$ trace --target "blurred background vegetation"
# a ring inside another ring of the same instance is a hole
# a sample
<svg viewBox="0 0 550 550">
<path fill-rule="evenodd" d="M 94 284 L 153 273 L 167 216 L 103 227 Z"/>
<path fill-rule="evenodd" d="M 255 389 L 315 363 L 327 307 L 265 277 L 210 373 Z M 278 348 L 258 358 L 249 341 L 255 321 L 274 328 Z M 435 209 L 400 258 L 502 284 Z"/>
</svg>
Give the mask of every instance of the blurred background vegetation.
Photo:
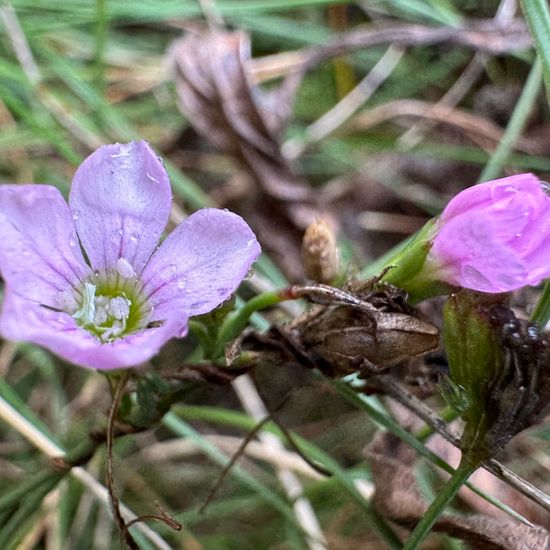
<svg viewBox="0 0 550 550">
<path fill-rule="evenodd" d="M 542 61 L 537 61 L 520 5 L 514 1 L 386 0 L 348 2 L 329 0 L 79 0 L 48 2 L 18 0 L 0 3 L 0 181 L 4 183 L 49 183 L 67 194 L 75 167 L 99 145 L 145 138 L 163 158 L 171 177 L 175 201 L 171 224 L 204 205 L 227 207 L 240 213 L 258 234 L 265 251 L 253 277 L 242 286 L 242 297 L 304 279 L 299 250 L 302 230 L 321 213 L 337 232 L 346 274 L 377 272 L 375 260 L 436 215 L 452 195 L 475 182 L 532 170 L 544 180 L 550 177 L 550 125 L 544 74 L 548 66 L 547 11 L 543 2 L 525 2 Z M 189 383 L 184 397 L 156 428 L 116 439 L 114 473 L 123 501 L 136 515 L 159 514 L 155 501 L 183 527 L 179 532 L 159 521 L 137 523 L 130 529 L 141 548 L 229 549 L 296 548 L 398 548 L 391 511 L 372 507 L 374 450 L 364 450 L 380 432 L 393 432 L 417 450 L 413 474 L 428 502 L 442 482 L 427 442 L 450 463 L 457 458 L 424 430 L 416 440 L 402 428 L 420 430 L 391 400 L 349 393 L 349 386 L 285 365 L 264 365 L 253 373 L 257 392 L 250 385 Z M 0 548 L 90 549 L 117 548 L 120 542 L 104 491 L 105 450 L 100 440 L 70 472 L 52 459 L 66 451 L 72 452 L 104 423 L 112 396 L 105 376 L 68 365 L 35 346 L 2 342 L 0 357 Z M 501 460 L 541 488 L 548 485 L 550 429 L 536 426 L 516 438 Z M 302 452 L 331 475 L 309 468 L 273 422 L 265 426 L 283 446 L 265 438 L 253 441 L 202 513 L 202 505 L 225 465 L 267 410 L 300 439 Z M 545 512 L 490 476 L 479 476 L 480 491 L 510 505 L 530 521 L 550 527 Z M 189 361 L 198 342 L 193 338 L 169 344 L 153 362 L 155 368 L 177 366 Z M 456 510 L 509 520 L 508 513 L 465 493 Z M 287 320 L 301 312 L 297 305 L 253 317 L 257 329 Z M 209 28 L 214 38 L 224 31 L 242 31 L 239 44 L 200 42 Z M 463 548 L 465 544 L 446 535 L 433 535 L 426 548 Z M 534 303 L 536 291 L 519 293 L 516 307 L 527 311 Z M 227 54 L 227 64 L 204 67 L 212 51 Z M 249 101 L 242 110 L 229 101 L 236 89 Z M 293 488 L 305 495 L 306 515 L 295 506 Z M 184 104 L 190 90 L 203 100 L 192 109 Z M 253 125 L 252 139 L 239 133 L 239 123 Z M 258 122 L 253 103 L 263 117 L 277 119 L 271 126 Z M 180 37 L 198 37 L 182 54 Z M 429 405 L 443 411 L 444 403 L 434 394 Z M 258 135 L 266 140 L 268 153 L 253 137 Z M 227 130 L 215 136 L 216 123 Z M 213 81 L 203 88 L 205 75 Z"/>
</svg>

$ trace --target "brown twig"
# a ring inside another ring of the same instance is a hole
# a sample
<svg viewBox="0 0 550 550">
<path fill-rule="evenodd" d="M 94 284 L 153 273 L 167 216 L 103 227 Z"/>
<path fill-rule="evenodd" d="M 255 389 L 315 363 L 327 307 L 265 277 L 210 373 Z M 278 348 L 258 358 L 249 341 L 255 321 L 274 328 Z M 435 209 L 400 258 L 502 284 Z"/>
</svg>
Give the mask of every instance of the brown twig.
<svg viewBox="0 0 550 550">
<path fill-rule="evenodd" d="M 498 144 L 502 138 L 504 131 L 501 127 L 486 118 L 468 112 L 464 110 L 413 99 L 397 99 L 372 108 L 363 112 L 348 125 L 348 129 L 352 131 L 365 131 L 387 121 L 400 117 L 407 117 L 418 118 L 422 120 L 449 125 L 459 128 L 471 138 L 474 142 L 487 141 Z M 538 150 L 535 143 L 528 139 L 523 138 L 517 142 L 517 149 L 536 155 Z"/>
<path fill-rule="evenodd" d="M 525 23 L 518 18 L 504 25 L 491 19 L 475 21 L 461 27 L 441 26 L 433 26 L 417 24 L 397 24 L 373 25 L 366 28 L 340 35 L 337 39 L 325 45 L 317 46 L 304 51 L 302 70 L 308 70 L 329 58 L 336 57 L 350 53 L 354 51 L 382 44 L 391 44 L 404 47 L 408 46 L 433 45 L 447 42 L 464 46 L 480 51 L 497 54 L 529 48 L 532 42 Z"/>
<path fill-rule="evenodd" d="M 125 371 L 116 388 L 109 413 L 107 425 L 106 448 L 106 482 L 110 500 L 112 512 L 119 529 L 121 536 L 128 547 L 132 550 L 139 550 L 139 547 L 129 531 L 126 523 L 120 511 L 120 498 L 114 481 L 113 468 L 113 457 L 114 425 L 116 416 L 124 390 L 130 378 L 130 371 Z"/>
<path fill-rule="evenodd" d="M 297 82 L 297 76 L 330 58 L 339 56 L 370 47 L 387 44 L 403 47 L 422 45 L 432 45 L 447 42 L 465 46 L 481 52 L 492 54 L 499 54 L 528 48 L 532 42 L 524 22 L 520 19 L 504 20 L 479 20 L 462 27 L 443 26 L 439 27 L 417 24 L 373 24 L 352 32 L 339 34 L 335 40 L 325 45 L 273 54 L 247 60 L 247 71 L 254 84 L 282 77 L 290 78 L 293 82 Z"/>
<path fill-rule="evenodd" d="M 182 528 L 182 524 L 176 520 L 165 511 L 162 507 L 158 501 L 155 501 L 155 505 L 159 511 L 159 515 L 155 515 L 149 514 L 140 516 L 135 518 L 126 524 L 127 529 L 138 522 L 143 522 L 149 520 L 154 520 L 162 522 L 172 529 L 180 532 Z"/>
</svg>

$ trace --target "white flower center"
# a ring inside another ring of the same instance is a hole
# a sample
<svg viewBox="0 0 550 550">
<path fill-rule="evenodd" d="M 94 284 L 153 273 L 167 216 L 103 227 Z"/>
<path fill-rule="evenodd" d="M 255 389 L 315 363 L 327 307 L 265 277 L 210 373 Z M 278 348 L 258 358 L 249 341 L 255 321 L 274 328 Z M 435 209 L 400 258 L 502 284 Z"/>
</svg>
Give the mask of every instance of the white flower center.
<svg viewBox="0 0 550 550">
<path fill-rule="evenodd" d="M 87 282 L 84 285 L 83 302 L 73 316 L 82 327 L 97 335 L 102 342 L 109 342 L 123 335 L 126 330 L 132 303 L 127 297 L 123 291 L 119 294 L 111 297 L 103 295 L 96 295 L 96 285 Z"/>
<path fill-rule="evenodd" d="M 116 271 L 104 274 L 97 273 L 89 280 L 83 283 L 78 296 L 73 296 L 71 301 L 64 295 L 60 295 L 60 303 L 64 304 L 64 310 L 73 316 L 77 324 L 104 343 L 111 342 L 147 327 L 153 309 L 143 295 L 141 284 L 134 278 L 122 276 L 121 270 L 126 275 L 130 275 L 130 270 L 135 274 L 129 264 L 118 262 Z"/>
</svg>

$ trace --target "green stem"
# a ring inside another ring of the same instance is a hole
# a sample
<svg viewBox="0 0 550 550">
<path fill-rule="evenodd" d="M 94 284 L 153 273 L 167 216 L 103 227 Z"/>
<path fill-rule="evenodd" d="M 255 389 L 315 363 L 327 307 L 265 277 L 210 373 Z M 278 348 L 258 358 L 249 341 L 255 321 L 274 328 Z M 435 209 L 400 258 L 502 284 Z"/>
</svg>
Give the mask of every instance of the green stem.
<svg viewBox="0 0 550 550">
<path fill-rule="evenodd" d="M 237 337 L 240 332 L 245 328 L 252 314 L 260 310 L 268 308 L 281 302 L 293 298 L 283 289 L 259 294 L 247 302 L 239 309 L 226 317 L 218 332 L 217 342 L 212 355 L 213 359 L 223 355 L 224 344 Z"/>
<path fill-rule="evenodd" d="M 417 524 L 403 548 L 403 550 L 416 550 L 427 536 L 441 514 L 470 476 L 478 467 L 479 463 L 471 461 L 468 456 L 463 455 L 461 462 L 450 479 L 439 493 L 437 497 L 432 503 L 425 514 Z"/>
<path fill-rule="evenodd" d="M 537 323 L 544 331 L 544 329 L 550 320 L 550 279 L 545 282 L 542 294 L 539 299 L 537 304 L 531 316 L 531 321 Z"/>
<path fill-rule="evenodd" d="M 201 322 L 191 319 L 188 324 L 189 330 L 197 339 L 201 347 L 206 351 L 212 347 L 212 339 L 207 329 Z"/>
<path fill-rule="evenodd" d="M 438 219 L 434 218 L 425 224 L 412 239 L 407 240 L 405 246 L 397 248 L 396 253 L 389 258 L 385 257 L 385 267 L 391 268 L 383 275 L 382 280 L 403 289 L 408 293 L 410 303 L 414 304 L 430 297 L 449 293 L 451 289 L 447 284 L 438 280 L 437 268 L 431 265 L 427 258 L 431 247 L 431 241 L 437 230 Z"/>
</svg>

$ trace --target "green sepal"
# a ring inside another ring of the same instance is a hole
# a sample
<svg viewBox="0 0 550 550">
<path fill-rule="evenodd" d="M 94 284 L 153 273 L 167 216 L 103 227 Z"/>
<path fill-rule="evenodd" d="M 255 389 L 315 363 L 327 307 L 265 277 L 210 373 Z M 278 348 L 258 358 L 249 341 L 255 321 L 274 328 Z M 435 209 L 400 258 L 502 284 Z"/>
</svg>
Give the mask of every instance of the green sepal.
<svg viewBox="0 0 550 550">
<path fill-rule="evenodd" d="M 427 259 L 432 245 L 432 241 L 437 231 L 439 220 L 435 218 L 427 222 L 406 247 L 398 251 L 386 264 L 387 271 L 382 280 L 403 289 L 408 293 L 410 302 L 414 304 L 428 298 L 439 295 L 450 294 L 454 288 L 439 280 L 437 272 Z"/>
<path fill-rule="evenodd" d="M 471 402 L 465 389 L 459 385 L 454 383 L 452 379 L 447 375 L 443 375 L 439 383 L 439 388 L 443 398 L 449 407 L 450 407 L 461 416 L 464 414 L 471 405 Z"/>
<path fill-rule="evenodd" d="M 485 410 L 489 395 L 494 381 L 504 367 L 499 330 L 490 322 L 488 310 L 490 305 L 497 303 L 503 299 L 501 295 L 489 295 L 463 290 L 450 296 L 444 308 L 444 321 L 443 336 L 447 352 L 452 388 L 459 388 L 461 404 L 466 406 L 460 413 L 466 424 L 463 439 L 464 448 L 476 448 L 479 453 L 486 452 L 484 438 L 490 423 L 491 411 Z"/>
<path fill-rule="evenodd" d="M 165 404 L 165 397 L 173 391 L 170 385 L 159 376 L 153 373 L 149 373 L 145 376 L 140 376 L 137 381 L 136 399 L 137 405 L 132 408 L 128 415 L 127 419 L 132 425 L 141 427 L 153 425 L 166 413 L 170 405 Z"/>
<path fill-rule="evenodd" d="M 230 298 L 225 301 L 215 309 L 207 313 L 193 317 L 193 319 L 200 322 L 208 327 L 218 327 L 226 317 L 230 313 L 234 310 L 236 298 L 233 294 Z"/>
<path fill-rule="evenodd" d="M 232 295 L 230 298 L 211 311 L 207 313 L 193 317 L 190 321 L 190 330 L 197 338 L 203 349 L 205 355 L 209 356 L 209 350 L 213 350 L 220 328 L 234 310 L 236 301 L 236 295 Z"/>
</svg>

